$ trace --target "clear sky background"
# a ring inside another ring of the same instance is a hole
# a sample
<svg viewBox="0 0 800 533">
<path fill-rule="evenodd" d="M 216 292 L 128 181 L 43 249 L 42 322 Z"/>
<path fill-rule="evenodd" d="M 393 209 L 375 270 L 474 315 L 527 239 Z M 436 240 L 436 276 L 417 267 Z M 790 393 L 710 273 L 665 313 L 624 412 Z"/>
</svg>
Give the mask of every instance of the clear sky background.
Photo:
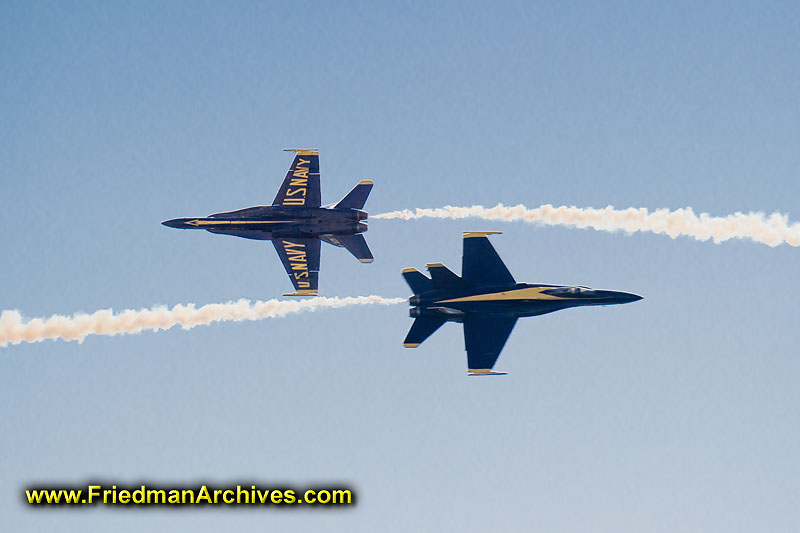
<svg viewBox="0 0 800 533">
<path fill-rule="evenodd" d="M 800 358 L 798 340 L 800 250 L 735 240 L 720 245 L 648 234 L 631 235 L 483 221 L 373 220 L 366 236 L 376 260 L 364 266 L 341 249 L 323 245 L 321 294 L 409 296 L 399 270 L 438 260 L 459 271 L 462 230 L 501 230 L 492 242 L 519 281 L 576 284 L 641 293 L 645 300 L 625 306 L 577 309 L 519 321 L 498 362 L 503 378 L 467 378 L 461 328 L 450 323 L 415 351 L 401 347 L 410 322 L 405 305 L 340 309 L 260 321 L 118 337 L 90 337 L 82 344 L 51 341 L 0 348 L 0 522 L 7 531 L 177 531 L 263 530 L 420 531 L 795 532 L 800 522 Z M 292 159 L 285 147 L 320 148 L 323 202 L 338 200 L 361 178 L 376 181 L 366 209 L 373 214 L 402 208 L 497 204 L 692 208 L 714 214 L 777 210 L 800 220 L 800 9 L 796 2 L 128 2 L 4 2 L 0 11 L 0 309 L 19 309 L 27 318 L 75 312 L 279 297 L 291 287 L 270 243 L 164 228 L 160 221 L 270 203 Z M 80 484 L 92 478 L 126 484 L 254 481 L 295 485 L 345 482 L 357 492 L 358 505 L 347 509 L 31 509 L 22 502 L 22 488 L 34 483 Z"/>
</svg>

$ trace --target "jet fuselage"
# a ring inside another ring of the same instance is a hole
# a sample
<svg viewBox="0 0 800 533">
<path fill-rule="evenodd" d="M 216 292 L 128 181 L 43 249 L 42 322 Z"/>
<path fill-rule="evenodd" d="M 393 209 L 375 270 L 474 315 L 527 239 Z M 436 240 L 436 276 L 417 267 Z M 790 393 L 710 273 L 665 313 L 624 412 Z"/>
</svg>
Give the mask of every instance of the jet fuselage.
<svg viewBox="0 0 800 533">
<path fill-rule="evenodd" d="M 368 217 L 366 212 L 349 208 L 343 209 L 328 207 L 305 208 L 276 206 L 257 206 L 234 211 L 217 213 L 204 218 L 180 218 L 164 221 L 162 225 L 180 229 L 203 229 L 212 233 L 231 235 L 243 238 L 258 240 L 269 240 L 275 238 L 307 238 L 325 235 L 349 235 L 367 232 L 368 226 L 364 222 Z"/>
<path fill-rule="evenodd" d="M 516 283 L 510 284 L 464 288 L 439 289 L 413 295 L 409 300 L 411 317 L 436 317 L 450 321 L 462 322 L 466 314 L 475 313 L 519 318 L 541 315 L 572 307 L 622 304 L 640 300 L 640 296 L 627 292 L 591 289 L 586 287 L 543 284 Z"/>
</svg>

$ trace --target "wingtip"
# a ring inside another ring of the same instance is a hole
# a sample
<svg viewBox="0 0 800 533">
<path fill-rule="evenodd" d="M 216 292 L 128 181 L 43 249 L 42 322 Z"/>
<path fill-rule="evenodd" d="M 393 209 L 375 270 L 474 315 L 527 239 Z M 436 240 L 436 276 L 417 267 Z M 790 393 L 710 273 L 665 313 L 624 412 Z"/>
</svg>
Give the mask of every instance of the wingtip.
<svg viewBox="0 0 800 533">
<path fill-rule="evenodd" d="M 282 295 L 284 296 L 317 296 L 319 291 L 315 290 L 299 290 L 293 293 L 286 293 Z"/>
<path fill-rule="evenodd" d="M 496 231 L 463 231 L 463 238 L 465 239 L 467 238 L 484 237 L 488 235 L 498 234 L 502 234 L 502 232 Z"/>
<path fill-rule="evenodd" d="M 295 152 L 299 155 L 319 155 L 319 150 L 317 149 L 300 149 L 291 148 L 287 149 L 283 149 L 283 151 L 291 152 Z"/>
</svg>

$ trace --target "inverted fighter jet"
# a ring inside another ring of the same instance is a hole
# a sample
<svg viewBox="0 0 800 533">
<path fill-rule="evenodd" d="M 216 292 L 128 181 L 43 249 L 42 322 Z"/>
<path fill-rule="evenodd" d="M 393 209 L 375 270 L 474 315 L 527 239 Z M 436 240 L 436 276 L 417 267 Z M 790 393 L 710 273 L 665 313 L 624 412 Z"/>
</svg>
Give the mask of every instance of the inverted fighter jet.
<svg viewBox="0 0 800 533">
<path fill-rule="evenodd" d="M 621 304 L 637 301 L 643 297 L 630 293 L 605 290 L 596 290 L 581 286 L 517 283 L 485 235 L 501 232 L 464 232 L 462 263 L 462 277 L 458 276 L 441 263 L 427 263 L 430 279 L 414 268 L 405 268 L 401 273 L 414 293 L 410 300 L 410 314 L 415 320 L 404 342 L 406 348 L 416 348 L 447 321 L 463 323 L 469 375 L 497 375 L 506 373 L 492 370 L 499 355 L 518 318 L 541 315 L 572 307 Z"/>
<path fill-rule="evenodd" d="M 334 205 L 321 206 L 321 197 L 318 150 L 310 149 L 287 149 L 297 154 L 271 206 L 259 206 L 213 214 L 205 218 L 181 218 L 164 221 L 165 226 L 182 229 L 203 229 L 209 232 L 257 240 L 271 240 L 295 289 L 289 296 L 317 295 L 321 241 L 345 248 L 362 263 L 370 263 L 374 259 L 362 234 L 369 228 L 365 222 L 369 215 L 362 209 L 373 186 L 372 180 L 361 180 L 344 198 Z"/>
</svg>

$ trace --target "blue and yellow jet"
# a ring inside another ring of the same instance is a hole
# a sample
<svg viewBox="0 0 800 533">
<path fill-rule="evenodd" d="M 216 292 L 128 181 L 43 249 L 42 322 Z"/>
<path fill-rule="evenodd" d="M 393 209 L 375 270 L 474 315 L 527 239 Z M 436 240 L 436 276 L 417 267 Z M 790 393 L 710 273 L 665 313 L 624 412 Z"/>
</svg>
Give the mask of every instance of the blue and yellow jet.
<svg viewBox="0 0 800 533">
<path fill-rule="evenodd" d="M 361 262 L 370 263 L 374 259 L 362 234 L 369 228 L 365 222 L 369 215 L 362 209 L 373 186 L 372 180 L 360 181 L 346 196 L 335 205 L 321 206 L 321 196 L 318 151 L 313 149 L 287 149 L 297 154 L 271 206 L 259 206 L 213 214 L 205 218 L 179 218 L 162 222 L 165 226 L 182 229 L 203 229 L 213 233 L 222 234 L 257 240 L 271 240 L 296 291 L 286 296 L 304 296 L 317 294 L 321 241 L 345 248 Z"/>
<path fill-rule="evenodd" d="M 470 375 L 492 375 L 505 374 L 492 370 L 499 355 L 518 318 L 541 315 L 572 307 L 621 304 L 641 300 L 641 296 L 624 292 L 592 289 L 580 286 L 517 283 L 491 244 L 486 236 L 500 232 L 464 232 L 461 278 L 440 263 L 427 264 L 431 279 L 413 268 L 406 268 L 401 273 L 415 294 L 409 300 L 411 307 L 410 314 L 415 320 L 404 342 L 404 347 L 415 348 L 447 321 L 460 322 L 463 326 Z"/>
</svg>

